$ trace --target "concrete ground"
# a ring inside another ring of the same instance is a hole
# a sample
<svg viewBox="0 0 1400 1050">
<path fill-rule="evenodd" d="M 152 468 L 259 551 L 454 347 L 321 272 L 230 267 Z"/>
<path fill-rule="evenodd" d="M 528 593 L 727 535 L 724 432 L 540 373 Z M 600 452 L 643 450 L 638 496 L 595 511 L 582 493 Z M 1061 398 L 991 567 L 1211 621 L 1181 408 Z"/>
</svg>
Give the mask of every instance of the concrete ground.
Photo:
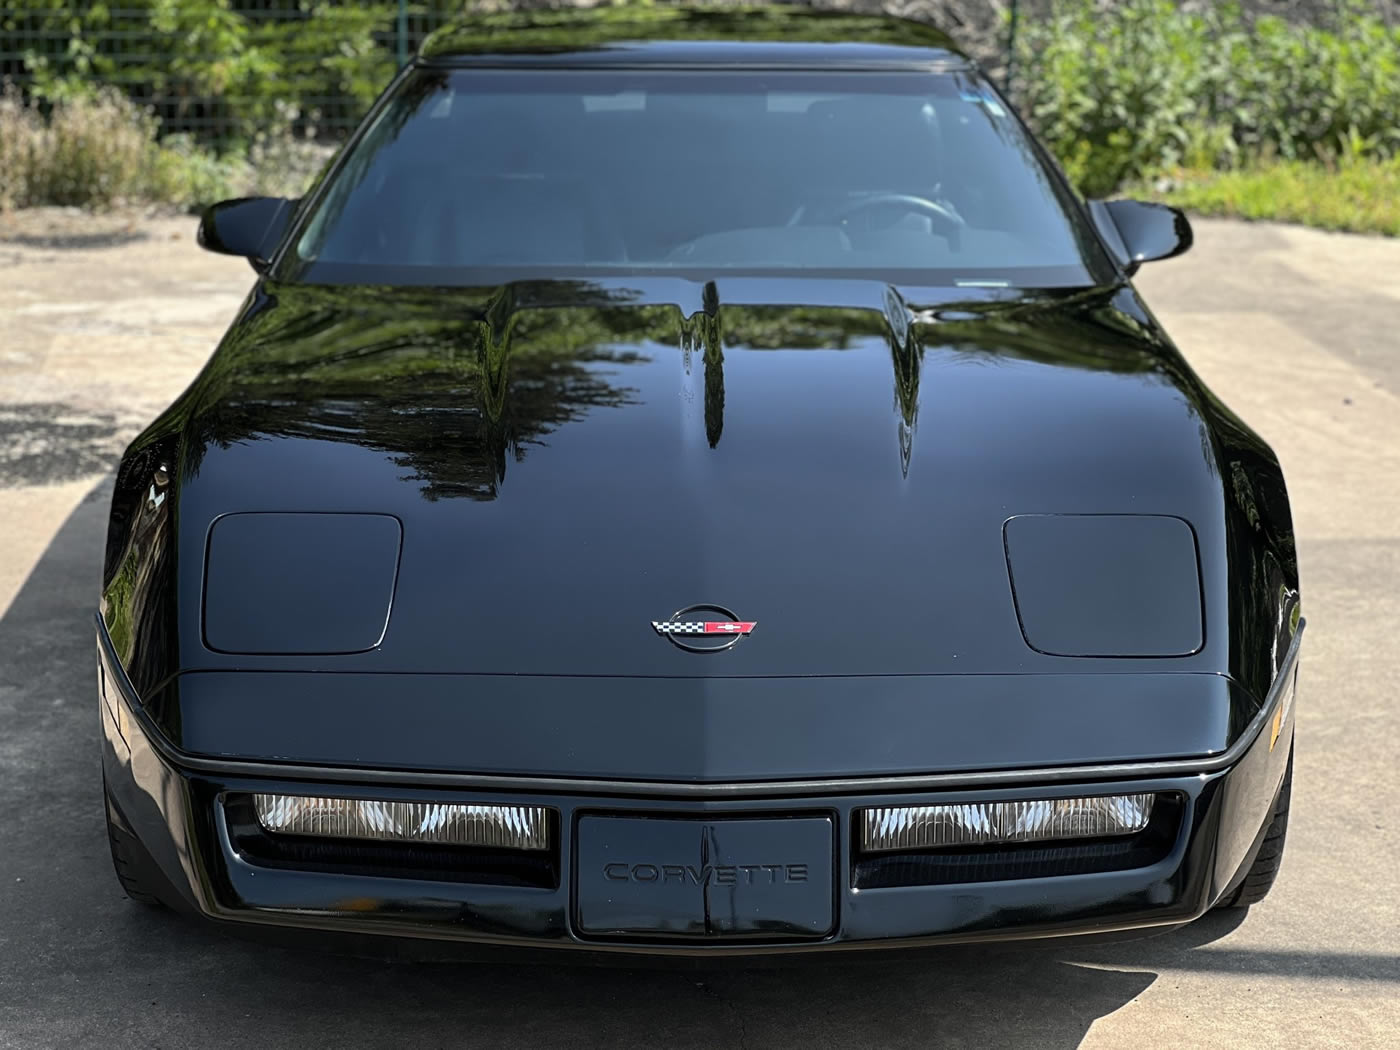
<svg viewBox="0 0 1400 1050">
<path fill-rule="evenodd" d="M 180 390 L 210 351 L 253 278 L 245 263 L 198 252 L 191 220 L 143 220 L 78 236 L 0 228 L 0 1019 L 0 1048 L 587 1046 L 1102 1047 L 1400 1047 L 1400 784 L 1395 758 L 1400 725 L 1396 632 L 1400 611 L 1400 243 L 1275 227 L 1200 221 L 1197 248 L 1184 260 L 1148 267 L 1139 283 L 1186 353 L 1220 396 L 1276 446 L 1289 476 L 1300 543 L 1308 632 L 1299 705 L 1296 781 L 1287 859 L 1274 895 L 1246 915 L 1213 915 L 1179 932 L 1127 944 L 951 950 L 896 964 L 843 962 L 796 970 L 694 972 L 390 963 L 255 946 L 123 901 L 109 868 L 101 814 L 91 628 L 112 463 L 124 442 Z"/>
</svg>

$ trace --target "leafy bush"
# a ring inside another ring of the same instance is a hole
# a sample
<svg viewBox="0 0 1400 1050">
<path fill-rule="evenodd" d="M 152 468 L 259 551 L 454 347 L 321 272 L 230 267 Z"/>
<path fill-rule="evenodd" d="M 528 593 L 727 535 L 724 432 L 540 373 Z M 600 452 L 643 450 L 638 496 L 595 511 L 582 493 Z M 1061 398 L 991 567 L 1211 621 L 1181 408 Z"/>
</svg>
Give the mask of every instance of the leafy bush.
<svg viewBox="0 0 1400 1050">
<path fill-rule="evenodd" d="M 352 123 L 394 70 L 395 0 L 356 4 L 317 0 L 128 0 L 118 7 L 58 0 L 27 0 L 0 13 L 5 50 L 26 41 L 25 67 L 33 76 L 26 99 L 10 88 L 0 95 L 0 208 L 52 202 L 100 207 L 125 198 L 192 207 L 239 194 L 297 195 L 330 156 L 313 138 L 326 121 Z M 1017 47 L 1017 102 L 1082 190 L 1097 197 L 1164 172 L 1251 171 L 1278 161 L 1291 178 L 1296 163 L 1326 164 L 1356 185 L 1391 186 L 1348 173 L 1340 165 L 1400 154 L 1400 25 L 1388 27 L 1365 0 L 1338 0 L 1337 16 L 1326 25 L 1304 26 L 1243 10 L 1237 3 L 1179 5 L 1171 0 L 1043 0 L 1051 5 L 1044 17 L 1022 16 Z M 521 0 L 419 0 L 408 5 L 411 38 L 467 6 L 506 12 Z M 576 34 L 571 11 L 553 15 L 567 39 Z M 161 100 L 158 118 L 128 98 Z M 669 13 L 657 8 L 648 16 L 663 21 Z"/>
<path fill-rule="evenodd" d="M 1389 27 L 1361 3 L 1346 2 L 1333 29 L 1294 25 L 1274 16 L 1247 18 L 1237 3 L 1212 4 L 1199 11 L 1182 10 L 1169 0 L 1120 0 L 1109 13 L 1095 0 L 1064 0 L 1044 21 L 1024 21 L 1017 48 L 1021 107 L 1084 193 L 1106 195 L 1128 180 L 1176 166 L 1231 168 L 1247 157 L 1272 155 L 1287 159 L 1321 159 L 1359 151 L 1368 156 L 1390 156 L 1400 150 L 1400 26 Z"/>
<path fill-rule="evenodd" d="M 300 113 L 288 105 L 280 111 L 276 124 L 257 132 L 247 150 L 234 149 L 221 155 L 200 144 L 186 132 L 163 138 L 155 152 L 147 199 L 194 209 L 231 197 L 257 195 L 299 197 L 333 155 L 334 148 L 316 141 L 313 128 L 297 131 Z"/>
<path fill-rule="evenodd" d="M 33 155 L 41 140 L 43 123 L 38 113 L 26 105 L 16 90 L 8 84 L 0 93 L 0 210 L 6 210 L 28 202 L 29 172 L 35 162 Z"/>
<path fill-rule="evenodd" d="M 243 195 L 251 179 L 248 163 L 235 154 L 220 156 L 209 149 L 201 146 L 188 134 L 182 133 L 166 137 L 152 153 L 150 175 L 141 198 L 156 203 L 164 203 L 186 208 L 198 208 L 217 201 Z"/>
<path fill-rule="evenodd" d="M 297 197 L 302 195 L 334 156 L 334 147 L 318 141 L 316 125 L 305 121 L 300 111 L 290 103 L 277 103 L 275 120 L 268 126 L 255 133 L 246 156 L 247 176 L 242 192 L 249 195 Z"/>
<path fill-rule="evenodd" d="M 39 161 L 30 171 L 45 199 L 63 205 L 89 204 L 102 205 L 139 195 L 149 169 L 157 126 L 153 116 L 131 104 L 119 91 L 109 87 L 54 108 L 37 156 Z"/>
<path fill-rule="evenodd" d="M 41 203 L 100 206 L 142 195 L 150 170 L 155 147 L 156 121 L 113 88 L 104 88 L 55 105 L 47 121 L 7 85 L 0 103 L 0 168 L 4 172 L 0 203 L 9 206 Z"/>
<path fill-rule="evenodd" d="M 0 73 L 23 78 L 27 91 L 47 100 L 65 99 L 94 81 L 117 85 L 131 97 L 153 104 L 167 132 L 189 132 L 220 143 L 247 142 L 253 131 L 276 123 L 279 103 L 291 103 L 310 123 L 330 119 L 342 129 L 352 125 L 395 71 L 396 0 L 356 3 L 316 0 L 124 0 L 120 4 L 74 3 L 70 0 L 23 0 L 0 13 Z M 462 4 L 443 0 L 421 0 L 413 5 L 415 38 Z"/>
<path fill-rule="evenodd" d="M 123 202 L 149 202 L 192 208 L 242 194 L 299 195 L 332 153 L 307 135 L 291 131 L 300 114 L 291 109 L 284 110 L 277 125 L 256 135 L 250 149 L 219 155 L 184 133 L 157 140 L 158 124 L 154 116 L 111 87 L 56 100 L 45 117 L 36 101 L 26 100 L 10 85 L 0 92 L 0 209 L 47 204 L 100 208 Z"/>
</svg>

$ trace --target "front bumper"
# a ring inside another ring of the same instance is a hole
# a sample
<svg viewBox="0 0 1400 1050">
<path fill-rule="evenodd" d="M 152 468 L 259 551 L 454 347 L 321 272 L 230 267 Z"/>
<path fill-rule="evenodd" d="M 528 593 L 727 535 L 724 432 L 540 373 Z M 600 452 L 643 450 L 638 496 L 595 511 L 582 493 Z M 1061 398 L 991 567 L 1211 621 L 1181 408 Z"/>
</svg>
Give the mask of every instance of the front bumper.
<svg viewBox="0 0 1400 1050">
<path fill-rule="evenodd" d="M 369 934 L 588 952 L 700 956 L 918 947 L 935 944 L 1099 933 L 1183 924 L 1206 912 L 1237 882 L 1252 861 L 1270 819 L 1291 748 L 1296 651 L 1280 675 L 1281 682 L 1242 739 L 1231 764 L 1192 774 L 1174 763 L 1170 774 L 1115 777 L 1102 768 L 1087 772 L 1084 780 L 1040 783 L 1022 773 L 1003 786 L 981 783 L 928 790 L 871 790 L 849 782 L 826 793 L 787 793 L 771 785 L 700 798 L 680 786 L 588 783 L 577 791 L 504 789 L 396 785 L 382 777 L 362 782 L 249 763 L 182 762 L 114 681 L 120 674 L 103 651 L 104 769 L 116 818 L 140 840 L 151 859 L 146 876 L 170 904 L 231 927 Z M 771 817 L 824 817 L 834 827 L 833 920 L 830 931 L 815 937 L 667 939 L 663 937 L 589 936 L 579 919 L 576 888 L 579 822 L 598 814 L 722 820 Z M 505 884 L 443 877 L 270 863 L 240 843 L 238 801 L 256 792 L 473 803 L 521 803 L 547 806 L 557 812 L 553 877 Z M 872 806 L 931 804 L 1140 792 L 1157 792 L 1171 821 L 1147 862 L 1113 870 L 978 875 L 908 884 L 872 883 L 856 849 L 856 810 Z"/>
</svg>

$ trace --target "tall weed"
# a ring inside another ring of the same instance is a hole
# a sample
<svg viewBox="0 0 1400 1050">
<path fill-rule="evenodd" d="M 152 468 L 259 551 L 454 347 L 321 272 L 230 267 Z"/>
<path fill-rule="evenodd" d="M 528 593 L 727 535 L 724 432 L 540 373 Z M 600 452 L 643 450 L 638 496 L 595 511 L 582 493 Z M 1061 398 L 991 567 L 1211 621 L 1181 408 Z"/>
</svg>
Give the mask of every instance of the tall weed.
<svg viewBox="0 0 1400 1050">
<path fill-rule="evenodd" d="M 8 208 L 39 204 L 107 206 L 119 201 L 145 197 L 156 146 L 157 125 L 153 117 L 113 88 L 101 88 L 55 103 L 47 116 L 9 84 L 0 93 L 0 207 Z"/>
<path fill-rule="evenodd" d="M 30 170 L 31 194 L 53 204 L 101 206 L 141 196 L 150 170 L 157 127 L 154 116 L 136 106 L 114 88 L 106 87 L 86 96 L 79 96 L 54 108 L 38 152 L 39 162 Z"/>
<path fill-rule="evenodd" d="M 226 198 L 259 193 L 288 196 L 300 195 L 334 150 L 313 140 L 313 132 L 292 130 L 306 125 L 300 113 L 290 108 L 276 125 L 258 133 L 247 150 L 219 155 L 183 133 L 157 140 L 159 128 L 156 118 L 110 86 L 49 101 L 47 114 L 36 99 L 24 99 L 16 88 L 6 85 L 0 92 L 0 210 L 37 205 L 73 205 L 98 209 L 125 202 L 157 203 L 192 209 Z"/>
<path fill-rule="evenodd" d="M 5 210 L 29 203 L 30 172 L 35 164 L 35 153 L 41 146 L 44 124 L 39 114 L 25 103 L 17 89 L 7 84 L 0 88 L 0 210 Z"/>
</svg>

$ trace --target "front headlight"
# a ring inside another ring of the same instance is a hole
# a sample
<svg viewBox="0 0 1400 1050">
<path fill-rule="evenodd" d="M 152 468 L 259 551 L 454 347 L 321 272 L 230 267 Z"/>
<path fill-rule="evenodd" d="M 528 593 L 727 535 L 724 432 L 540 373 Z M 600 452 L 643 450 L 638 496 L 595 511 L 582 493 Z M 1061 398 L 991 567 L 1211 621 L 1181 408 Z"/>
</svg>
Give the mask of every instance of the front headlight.
<svg viewBox="0 0 1400 1050">
<path fill-rule="evenodd" d="M 1144 830 L 1150 818 L 1154 800 L 1152 793 L 1009 802 L 992 802 L 903 807 L 882 807 L 859 810 L 862 849 L 868 852 L 976 846 L 1128 835 Z"/>
<path fill-rule="evenodd" d="M 550 848 L 548 810 L 541 806 L 448 804 L 425 802 L 404 802 L 256 793 L 253 797 L 256 816 L 262 827 L 269 833 L 347 839 L 537 850 Z"/>
</svg>

